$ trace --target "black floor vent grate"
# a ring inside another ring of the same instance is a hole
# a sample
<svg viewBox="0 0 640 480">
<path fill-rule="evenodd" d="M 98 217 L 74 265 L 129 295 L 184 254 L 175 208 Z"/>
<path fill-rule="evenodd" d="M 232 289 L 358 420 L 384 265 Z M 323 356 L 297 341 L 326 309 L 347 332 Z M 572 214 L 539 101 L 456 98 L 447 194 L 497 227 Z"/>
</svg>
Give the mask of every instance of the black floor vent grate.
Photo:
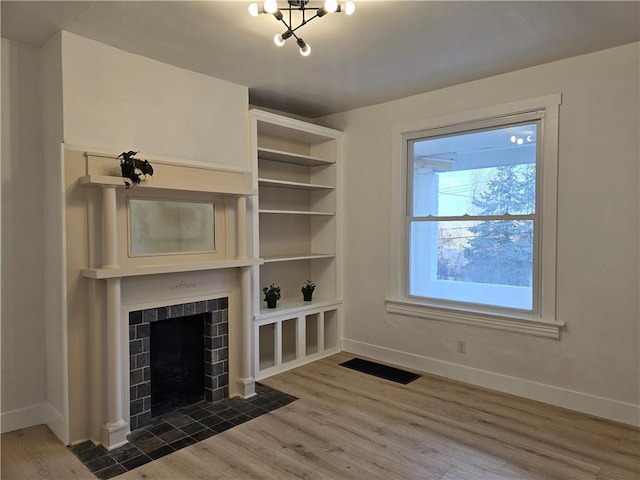
<svg viewBox="0 0 640 480">
<path fill-rule="evenodd" d="M 358 358 L 355 358 L 339 364 L 342 366 L 364 373 L 369 374 L 374 376 L 406 385 L 420 377 L 420 375 L 407 371 L 370 361 Z"/>
</svg>

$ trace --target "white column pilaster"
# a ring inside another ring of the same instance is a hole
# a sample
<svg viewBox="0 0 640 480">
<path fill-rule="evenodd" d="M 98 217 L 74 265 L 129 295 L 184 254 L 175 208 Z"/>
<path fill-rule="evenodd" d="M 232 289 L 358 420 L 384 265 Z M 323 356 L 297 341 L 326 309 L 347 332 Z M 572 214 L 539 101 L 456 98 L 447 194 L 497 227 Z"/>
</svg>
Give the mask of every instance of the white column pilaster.
<svg viewBox="0 0 640 480">
<path fill-rule="evenodd" d="M 106 372 L 107 416 L 102 428 L 102 445 L 109 450 L 127 443 L 128 424 L 123 420 L 122 401 L 122 353 L 121 316 L 121 277 L 106 279 L 106 363 L 105 368 Z M 103 254 L 102 258 L 103 268 L 117 268 L 118 264 L 116 207 L 116 187 L 103 187 L 103 205 L 102 209 L 103 221 Z"/>
<path fill-rule="evenodd" d="M 252 333 L 251 296 L 250 267 L 243 267 L 241 270 L 241 290 L 242 306 L 241 317 L 242 321 L 241 336 L 242 340 L 241 345 L 242 350 L 240 358 L 240 377 L 238 380 L 240 391 L 243 398 L 248 398 L 255 395 L 255 380 L 252 375 L 251 367 L 252 361 Z"/>
<path fill-rule="evenodd" d="M 116 188 L 110 186 L 102 188 L 103 196 L 103 204 L 102 208 L 103 222 L 103 249 L 102 268 L 113 268 L 117 267 L 117 231 L 116 208 Z"/>
</svg>

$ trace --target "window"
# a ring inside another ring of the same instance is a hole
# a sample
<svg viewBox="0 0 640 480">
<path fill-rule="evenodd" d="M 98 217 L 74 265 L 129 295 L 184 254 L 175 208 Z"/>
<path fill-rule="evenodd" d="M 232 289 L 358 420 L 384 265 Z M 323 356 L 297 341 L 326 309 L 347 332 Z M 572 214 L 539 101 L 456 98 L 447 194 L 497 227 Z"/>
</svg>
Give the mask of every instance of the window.
<svg viewBox="0 0 640 480">
<path fill-rule="evenodd" d="M 535 311 L 534 292 L 535 237 L 537 233 L 536 182 L 537 147 L 539 118 L 534 121 L 475 130 L 471 124 L 453 128 L 455 133 L 428 131 L 407 137 L 408 167 L 407 223 L 409 244 L 408 295 L 418 297 L 531 311 Z"/>
<path fill-rule="evenodd" d="M 524 110 L 518 105 L 497 107 L 493 116 L 481 112 L 460 116 L 450 123 L 427 122 L 425 128 L 401 128 L 393 135 L 402 152 L 401 172 L 397 172 L 395 178 L 400 179 L 402 223 L 397 245 L 400 249 L 396 295 L 386 301 L 389 312 L 533 333 L 558 338 L 561 324 L 555 320 L 555 245 L 557 138 L 557 108 L 560 96 L 553 96 L 555 101 Z"/>
</svg>

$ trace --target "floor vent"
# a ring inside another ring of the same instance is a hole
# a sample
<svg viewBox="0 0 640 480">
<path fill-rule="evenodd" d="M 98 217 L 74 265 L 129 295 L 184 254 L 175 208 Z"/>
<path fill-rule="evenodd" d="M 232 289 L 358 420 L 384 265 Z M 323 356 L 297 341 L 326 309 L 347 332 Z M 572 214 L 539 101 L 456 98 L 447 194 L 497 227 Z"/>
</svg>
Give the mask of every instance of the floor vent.
<svg viewBox="0 0 640 480">
<path fill-rule="evenodd" d="M 341 366 L 388 380 L 406 385 L 420 377 L 420 375 L 407 371 L 370 361 L 358 358 L 354 358 L 340 364 Z"/>
</svg>

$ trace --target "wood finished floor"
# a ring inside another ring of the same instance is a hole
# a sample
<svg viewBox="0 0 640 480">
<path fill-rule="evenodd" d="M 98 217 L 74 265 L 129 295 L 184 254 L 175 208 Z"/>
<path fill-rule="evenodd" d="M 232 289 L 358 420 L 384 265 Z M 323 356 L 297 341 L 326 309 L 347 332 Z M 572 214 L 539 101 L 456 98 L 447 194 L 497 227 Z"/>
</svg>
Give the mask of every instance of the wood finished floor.
<svg viewBox="0 0 640 480">
<path fill-rule="evenodd" d="M 2 434 L 0 448 L 1 453 L 0 476 L 1 480 L 41 480 L 52 479 L 59 480 L 94 479 L 95 477 L 69 449 L 61 443 L 45 424 Z"/>
<path fill-rule="evenodd" d="M 427 375 L 405 386 L 340 367 L 339 363 L 353 356 L 340 354 L 267 379 L 262 383 L 300 398 L 291 404 L 117 477 L 121 480 L 247 478 L 272 479 L 402 479 L 406 478 L 452 480 L 557 479 L 640 480 L 640 430 L 535 402 Z M 26 477 L 5 476 L 5 438 L 3 434 L 3 478 L 93 478 L 88 476 L 47 477 L 40 476 Z"/>
</svg>

